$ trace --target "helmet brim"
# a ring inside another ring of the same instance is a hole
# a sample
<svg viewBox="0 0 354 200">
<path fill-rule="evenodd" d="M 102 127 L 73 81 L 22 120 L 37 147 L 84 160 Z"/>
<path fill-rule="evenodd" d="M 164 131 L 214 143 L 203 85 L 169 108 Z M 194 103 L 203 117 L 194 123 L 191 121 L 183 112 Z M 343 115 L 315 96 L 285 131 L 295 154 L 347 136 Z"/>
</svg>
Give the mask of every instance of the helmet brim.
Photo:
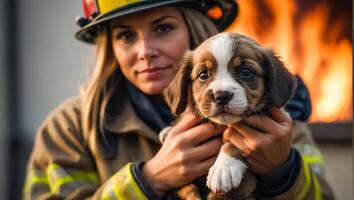
<svg viewBox="0 0 354 200">
<path fill-rule="evenodd" d="M 147 10 L 158 7 L 169 6 L 176 6 L 174 5 L 190 7 L 198 10 L 206 14 L 207 10 L 215 6 L 219 6 L 216 1 L 185 0 L 163 0 L 165 1 L 157 0 L 150 0 L 148 1 L 141 1 L 137 3 L 130 4 L 113 10 L 107 13 L 99 15 L 96 17 L 89 23 L 81 27 L 81 29 L 75 33 L 76 38 L 82 41 L 90 43 L 94 43 L 97 36 L 99 30 L 109 21 L 113 19 L 134 13 Z M 219 31 L 223 31 L 233 22 L 237 15 L 238 11 L 238 7 L 237 3 L 233 0 L 235 2 L 228 6 L 221 8 L 224 16 L 219 19 L 212 19 Z"/>
</svg>

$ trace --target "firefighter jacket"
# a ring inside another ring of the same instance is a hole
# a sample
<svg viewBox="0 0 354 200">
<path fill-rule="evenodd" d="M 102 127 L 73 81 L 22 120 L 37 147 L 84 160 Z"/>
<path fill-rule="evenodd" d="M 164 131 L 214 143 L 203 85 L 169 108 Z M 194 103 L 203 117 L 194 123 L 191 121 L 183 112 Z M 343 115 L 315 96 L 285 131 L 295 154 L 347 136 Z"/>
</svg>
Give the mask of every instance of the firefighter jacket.
<svg viewBox="0 0 354 200">
<path fill-rule="evenodd" d="M 111 134 L 108 141 L 101 137 L 91 137 L 88 142 L 83 135 L 81 125 L 81 101 L 79 97 L 66 101 L 49 115 L 40 127 L 37 132 L 33 149 L 27 168 L 27 175 L 24 187 L 23 199 L 133 199 L 140 200 L 149 199 L 148 193 L 134 173 L 133 167 L 136 162 L 149 160 L 157 152 L 161 145 L 155 132 L 138 117 L 130 100 L 123 95 L 120 100 L 120 110 L 113 110 L 111 115 L 105 119 L 104 128 L 106 133 Z M 308 126 L 301 122 L 295 122 L 293 132 L 293 147 L 301 154 L 300 171 L 293 185 L 284 193 L 272 198 L 282 200 L 333 199 L 332 193 L 324 178 L 322 158 L 311 137 Z M 99 157 L 88 143 L 93 142 L 99 150 L 103 143 L 108 143 L 114 141 L 113 151 L 108 151 Z"/>
</svg>

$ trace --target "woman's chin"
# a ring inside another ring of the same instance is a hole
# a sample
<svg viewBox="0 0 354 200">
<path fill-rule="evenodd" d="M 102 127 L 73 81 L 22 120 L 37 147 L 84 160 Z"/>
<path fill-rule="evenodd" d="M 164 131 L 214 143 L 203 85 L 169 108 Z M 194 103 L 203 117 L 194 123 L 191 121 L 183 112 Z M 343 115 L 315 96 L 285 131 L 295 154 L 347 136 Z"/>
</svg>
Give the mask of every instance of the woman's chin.
<svg viewBox="0 0 354 200">
<path fill-rule="evenodd" d="M 139 88 L 140 90 L 149 95 L 155 95 L 162 94 L 163 90 L 169 85 L 167 83 L 163 83 L 163 82 L 158 83 L 154 82 L 156 83 L 150 83 L 142 84 Z"/>
</svg>

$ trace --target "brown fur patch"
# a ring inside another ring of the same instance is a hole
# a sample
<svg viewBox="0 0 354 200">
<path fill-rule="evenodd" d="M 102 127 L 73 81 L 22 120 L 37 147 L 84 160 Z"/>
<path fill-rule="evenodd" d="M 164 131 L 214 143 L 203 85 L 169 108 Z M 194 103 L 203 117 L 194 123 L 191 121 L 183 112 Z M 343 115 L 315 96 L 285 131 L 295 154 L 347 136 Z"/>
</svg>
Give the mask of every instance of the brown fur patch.
<svg viewBox="0 0 354 200">
<path fill-rule="evenodd" d="M 209 75 L 210 75 L 214 74 L 217 68 L 217 63 L 214 57 L 210 52 L 205 50 L 201 50 L 201 51 L 196 52 L 196 55 L 193 60 L 193 67 L 191 75 L 192 79 L 193 80 L 197 80 L 200 70 L 205 69 L 206 69 L 209 71 Z"/>
<path fill-rule="evenodd" d="M 210 104 L 208 104 L 212 101 L 213 97 L 212 94 L 206 92 L 207 85 L 214 80 L 214 76 L 216 72 L 218 66 L 216 61 L 214 57 L 209 51 L 205 50 L 201 50 L 197 52 L 198 57 L 197 55 L 193 61 L 194 67 L 193 67 L 191 75 L 192 79 L 192 92 L 191 92 L 195 101 L 199 103 L 197 103 L 197 110 L 195 110 L 199 113 L 204 113 L 201 115 L 207 115 L 207 113 L 210 109 Z M 202 70 L 207 70 L 209 76 L 208 80 L 204 81 L 199 80 L 199 75 Z M 200 104 L 200 101 L 201 102 L 210 102 L 208 103 L 204 103 Z"/>
</svg>

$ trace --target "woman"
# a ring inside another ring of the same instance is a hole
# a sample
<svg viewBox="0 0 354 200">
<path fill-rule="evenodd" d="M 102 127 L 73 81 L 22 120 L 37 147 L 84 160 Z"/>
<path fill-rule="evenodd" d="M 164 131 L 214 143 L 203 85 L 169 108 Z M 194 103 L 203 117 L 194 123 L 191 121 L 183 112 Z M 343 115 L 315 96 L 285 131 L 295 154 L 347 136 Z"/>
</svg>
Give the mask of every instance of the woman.
<svg viewBox="0 0 354 200">
<path fill-rule="evenodd" d="M 261 199 L 312 199 L 331 198 L 331 193 L 323 179 L 322 172 L 312 167 L 321 165 L 316 159 L 317 151 L 304 124 L 294 121 L 282 110 L 274 109 L 271 117 L 262 116 L 252 117 L 233 129 L 215 128 L 207 124 L 200 124 L 197 116 L 189 114 L 174 126 L 163 144 L 159 143 L 157 135 L 162 128 L 169 125 L 173 119 L 163 101 L 161 94 L 173 78 L 185 51 L 194 48 L 204 40 L 227 27 L 235 19 L 237 4 L 233 1 L 167 0 L 162 1 L 105 1 L 84 1 L 85 17 L 77 21 L 83 28 L 76 34 L 79 39 L 96 44 L 97 49 L 96 66 L 91 78 L 83 88 L 79 96 L 64 103 L 47 118 L 38 131 L 31 158 L 28 164 L 28 172 L 23 199 L 52 198 L 84 199 L 91 197 L 95 199 L 146 199 L 175 198 L 174 191 L 180 187 L 206 174 L 213 163 L 222 143 L 221 135 L 243 151 L 252 171 L 257 174 L 258 185 L 254 195 Z M 213 18 L 206 14 L 208 9 L 218 5 L 222 12 L 220 18 Z M 298 150 L 290 146 L 292 142 L 298 142 Z M 299 152 L 308 153 L 300 156 Z"/>
</svg>

